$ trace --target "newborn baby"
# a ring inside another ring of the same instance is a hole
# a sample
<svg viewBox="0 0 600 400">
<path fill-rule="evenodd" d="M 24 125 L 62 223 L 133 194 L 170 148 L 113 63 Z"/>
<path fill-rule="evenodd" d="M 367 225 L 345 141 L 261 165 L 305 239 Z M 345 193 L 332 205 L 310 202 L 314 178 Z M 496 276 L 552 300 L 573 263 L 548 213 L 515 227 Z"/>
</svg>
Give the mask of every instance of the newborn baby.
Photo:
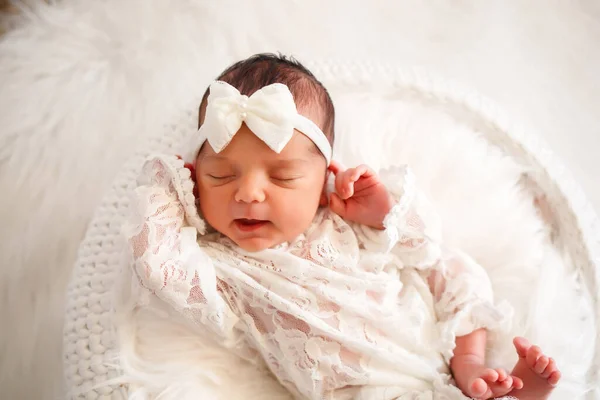
<svg viewBox="0 0 600 400">
<path fill-rule="evenodd" d="M 334 136 L 334 107 L 327 91 L 313 75 L 299 63 L 280 56 L 260 55 L 238 62 L 223 72 L 207 91 L 200 106 L 199 127 L 184 150 L 184 160 L 164 155 L 153 156 L 144 166 L 135 193 L 133 217 L 124 229 L 130 244 L 133 269 L 142 286 L 241 357 L 266 366 L 285 387 L 299 399 L 451 399 L 469 397 L 480 399 L 515 396 L 522 400 L 547 398 L 561 377 L 554 361 L 521 337 L 513 340 L 520 359 L 511 373 L 485 367 L 486 332 L 510 324 L 510 306 L 494 304 L 491 283 L 481 266 L 457 249 L 445 249 L 440 240 L 440 221 L 423 195 L 416 189 L 415 178 L 408 167 L 396 167 L 378 175 L 365 165 L 347 169 L 331 159 Z"/>
</svg>

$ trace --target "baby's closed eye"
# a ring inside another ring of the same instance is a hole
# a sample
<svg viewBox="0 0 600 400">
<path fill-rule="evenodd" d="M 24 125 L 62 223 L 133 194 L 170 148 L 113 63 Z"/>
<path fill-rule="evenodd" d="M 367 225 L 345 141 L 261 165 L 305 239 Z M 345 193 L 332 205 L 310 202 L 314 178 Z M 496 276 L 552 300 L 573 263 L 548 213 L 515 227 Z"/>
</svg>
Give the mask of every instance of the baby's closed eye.
<svg viewBox="0 0 600 400">
<path fill-rule="evenodd" d="M 291 182 L 302 178 L 303 176 L 299 174 L 276 174 L 271 176 L 271 179 L 282 182 Z"/>
<path fill-rule="evenodd" d="M 203 179 L 209 184 L 219 186 L 224 185 L 233 181 L 236 179 L 236 174 L 232 171 L 228 171 L 208 171 L 202 175 L 205 177 Z"/>
<path fill-rule="evenodd" d="M 305 168 L 301 168 L 305 165 L 289 165 L 279 166 L 272 168 L 268 171 L 269 177 L 274 183 L 278 184 L 282 184 L 289 185 L 294 183 L 302 179 L 306 174 Z"/>
<path fill-rule="evenodd" d="M 284 187 L 292 187 L 295 185 L 300 183 L 306 176 L 306 171 L 302 168 L 297 168 L 274 168 L 268 172 L 270 180 L 275 184 Z"/>
<path fill-rule="evenodd" d="M 212 179 L 219 180 L 227 179 L 235 177 L 235 175 L 231 174 L 207 174 L 208 177 Z"/>
</svg>

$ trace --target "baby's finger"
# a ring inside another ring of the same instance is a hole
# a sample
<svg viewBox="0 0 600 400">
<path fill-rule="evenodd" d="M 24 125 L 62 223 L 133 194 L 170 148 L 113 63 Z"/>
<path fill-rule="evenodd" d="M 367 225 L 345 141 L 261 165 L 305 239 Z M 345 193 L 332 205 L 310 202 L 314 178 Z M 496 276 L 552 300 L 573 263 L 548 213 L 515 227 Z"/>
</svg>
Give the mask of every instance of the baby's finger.
<svg viewBox="0 0 600 400">
<path fill-rule="evenodd" d="M 350 179 L 354 169 L 348 169 L 336 175 L 335 184 L 335 188 L 337 193 L 343 200 L 347 199 L 353 195 L 354 191 L 354 182 Z"/>
<path fill-rule="evenodd" d="M 340 216 L 340 217 L 345 218 L 346 210 L 346 205 L 344 201 L 335 193 L 332 193 L 330 196 L 329 205 L 330 209 L 335 213 Z"/>
<path fill-rule="evenodd" d="M 369 179 L 377 176 L 376 175 L 376 174 L 369 166 L 365 165 L 360 165 L 354 169 L 353 178 L 354 181 L 357 181 L 362 178 L 363 179 Z"/>
<path fill-rule="evenodd" d="M 351 169 L 346 171 L 345 170 L 342 186 L 342 191 L 340 194 L 343 199 L 348 199 L 354 195 L 354 184 L 358 178 L 354 179 L 355 174 L 355 169 Z"/>
<path fill-rule="evenodd" d="M 336 174 L 335 179 L 335 192 L 343 198 L 345 198 L 344 194 L 348 190 L 346 189 L 347 185 L 347 180 L 348 170 Z"/>
<path fill-rule="evenodd" d="M 369 171 L 369 169 L 366 165 L 362 164 L 364 165 L 360 165 L 357 167 L 352 169 L 351 180 L 355 182 Z"/>
<path fill-rule="evenodd" d="M 331 171 L 334 175 L 338 175 L 342 168 L 341 164 L 339 162 L 332 160 L 331 160 L 328 170 Z"/>
</svg>

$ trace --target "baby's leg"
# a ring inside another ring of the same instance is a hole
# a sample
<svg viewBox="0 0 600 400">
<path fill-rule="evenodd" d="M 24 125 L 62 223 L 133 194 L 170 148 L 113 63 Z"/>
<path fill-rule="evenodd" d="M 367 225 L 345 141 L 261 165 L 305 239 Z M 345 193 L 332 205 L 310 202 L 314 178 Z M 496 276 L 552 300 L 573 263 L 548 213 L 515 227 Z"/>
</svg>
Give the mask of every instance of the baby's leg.
<svg viewBox="0 0 600 400">
<path fill-rule="evenodd" d="M 428 282 L 436 303 L 436 311 L 441 321 L 454 319 L 458 314 L 462 314 L 459 318 L 460 323 L 457 332 L 458 336 L 464 335 L 474 331 L 476 326 L 481 319 L 501 321 L 504 317 L 494 306 L 494 297 L 491 282 L 487 273 L 478 263 L 466 254 L 459 252 L 446 252 L 438 266 L 431 271 L 428 278 Z"/>
<path fill-rule="evenodd" d="M 522 386 L 521 380 L 509 374 L 503 369 L 486 368 L 485 355 L 487 332 L 484 328 L 488 322 L 500 321 L 504 318 L 493 305 L 493 295 L 491 283 L 484 269 L 469 257 L 460 253 L 446 254 L 440 266 L 430 273 L 428 281 L 436 303 L 437 315 L 441 322 L 452 320 L 457 323 L 455 348 L 449 364 L 458 387 L 468 396 L 478 399 L 484 399 L 506 395 L 511 390 Z"/>
<path fill-rule="evenodd" d="M 523 384 L 519 378 L 509 374 L 502 368 L 493 369 L 486 366 L 485 359 L 485 350 L 486 332 L 483 328 L 468 335 L 456 338 L 456 346 L 450 365 L 454 378 L 458 387 L 462 390 L 464 394 L 476 399 L 487 399 L 506 395 L 515 388 L 521 388 Z"/>
</svg>

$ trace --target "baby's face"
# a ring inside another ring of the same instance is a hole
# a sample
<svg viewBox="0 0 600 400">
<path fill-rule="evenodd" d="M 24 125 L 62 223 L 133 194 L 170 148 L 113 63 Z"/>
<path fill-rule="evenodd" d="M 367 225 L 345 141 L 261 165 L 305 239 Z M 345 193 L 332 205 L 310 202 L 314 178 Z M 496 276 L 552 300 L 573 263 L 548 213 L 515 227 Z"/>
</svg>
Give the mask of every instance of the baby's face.
<svg viewBox="0 0 600 400">
<path fill-rule="evenodd" d="M 196 177 L 201 211 L 207 222 L 218 231 L 228 237 L 244 250 L 251 251 L 260 251 L 294 239 L 308 228 L 320 204 L 324 199 L 323 190 L 326 177 L 326 163 L 324 158 L 318 151 L 310 139 L 296 131 L 293 137 L 279 155 L 273 151 L 243 124 L 230 143 L 224 150 L 217 154 L 207 141 L 203 147 L 196 162 Z"/>
</svg>

